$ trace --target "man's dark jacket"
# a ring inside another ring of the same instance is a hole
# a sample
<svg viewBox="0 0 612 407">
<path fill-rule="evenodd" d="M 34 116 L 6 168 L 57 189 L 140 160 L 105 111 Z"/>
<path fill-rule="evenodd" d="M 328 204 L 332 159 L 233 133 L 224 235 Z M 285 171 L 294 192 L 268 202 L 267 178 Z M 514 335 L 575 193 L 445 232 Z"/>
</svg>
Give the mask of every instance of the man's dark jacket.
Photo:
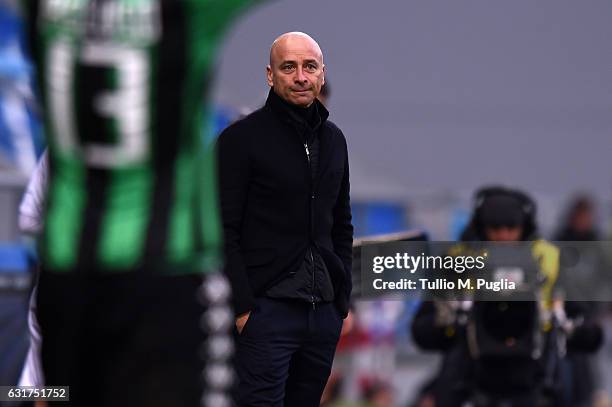
<svg viewBox="0 0 612 407">
<path fill-rule="evenodd" d="M 225 244 L 225 269 L 233 289 L 234 310 L 237 316 L 253 309 L 255 297 L 262 296 L 268 288 L 298 271 L 303 262 L 307 249 L 311 244 L 315 246 L 325 262 L 334 287 L 335 303 L 341 315 L 346 317 L 351 289 L 352 245 L 353 231 L 349 195 L 349 170 L 346 140 L 340 129 L 327 119 L 329 113 L 319 101 L 315 100 L 322 123 L 319 127 L 319 156 L 317 176 L 312 180 L 304 143 L 288 114 L 283 101 L 271 90 L 265 106 L 227 128 L 219 137 L 218 150 L 221 204 Z"/>
</svg>

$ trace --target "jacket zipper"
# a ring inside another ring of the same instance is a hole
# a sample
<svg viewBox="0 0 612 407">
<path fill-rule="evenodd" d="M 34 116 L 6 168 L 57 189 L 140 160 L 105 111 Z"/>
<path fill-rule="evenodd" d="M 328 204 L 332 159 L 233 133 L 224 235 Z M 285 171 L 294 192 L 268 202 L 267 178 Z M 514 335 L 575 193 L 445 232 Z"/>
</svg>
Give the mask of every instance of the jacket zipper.
<svg viewBox="0 0 612 407">
<path fill-rule="evenodd" d="M 311 181 L 310 186 L 311 184 L 311 199 L 310 208 L 311 206 L 310 215 L 310 227 L 311 241 L 312 237 L 312 225 L 313 221 L 312 217 L 313 213 L 312 209 L 313 201 L 315 197 L 314 192 L 312 188 L 312 181 L 310 151 L 307 142 L 305 142 L 304 145 L 305 150 L 308 164 L 309 172 L 308 176 L 310 177 Z M 315 284 L 315 270 L 314 257 L 312 251 L 312 247 L 309 247 L 309 252 L 312 268 L 312 276 L 311 299 L 311 303 L 314 311 L 316 307 L 314 296 Z"/>
<path fill-rule="evenodd" d="M 311 301 L 313 309 L 314 310 L 316 310 L 316 305 L 314 297 L 315 285 L 315 266 L 314 259 L 312 251 L 312 248 L 309 248 L 310 257 L 312 266 L 312 282 Z"/>
</svg>

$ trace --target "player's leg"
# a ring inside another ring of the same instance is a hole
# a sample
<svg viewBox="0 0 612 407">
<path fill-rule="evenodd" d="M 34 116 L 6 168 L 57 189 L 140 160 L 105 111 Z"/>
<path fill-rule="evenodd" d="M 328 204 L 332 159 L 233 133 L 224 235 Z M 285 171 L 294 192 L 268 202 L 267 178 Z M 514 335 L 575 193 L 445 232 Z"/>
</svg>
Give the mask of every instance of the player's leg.
<svg viewBox="0 0 612 407">
<path fill-rule="evenodd" d="M 83 386 L 83 380 L 96 380 L 83 376 L 80 371 L 80 361 L 87 349 L 84 332 L 91 327 L 86 315 L 91 296 L 87 292 L 83 277 L 74 273 L 61 274 L 42 271 L 40 278 L 36 300 L 40 330 L 43 339 L 41 347 L 41 360 L 46 386 L 70 386 L 70 403 L 61 402 L 62 406 L 79 405 L 77 401 L 86 399 Z"/>
<path fill-rule="evenodd" d="M 231 383 L 231 370 L 228 364 L 232 353 L 231 337 L 232 313 L 229 307 L 229 287 L 221 277 L 209 275 L 205 278 L 198 275 L 164 276 L 134 276 L 120 284 L 100 283 L 111 295 L 107 296 L 107 303 L 99 310 L 110 316 L 105 319 L 101 314 L 96 318 L 103 323 L 100 329 L 98 347 L 105 358 L 96 361 L 103 370 L 102 375 L 105 379 L 102 406 L 131 406 L 135 405 L 158 406 L 178 405 L 183 406 L 229 406 L 229 397 L 226 393 Z"/>
</svg>

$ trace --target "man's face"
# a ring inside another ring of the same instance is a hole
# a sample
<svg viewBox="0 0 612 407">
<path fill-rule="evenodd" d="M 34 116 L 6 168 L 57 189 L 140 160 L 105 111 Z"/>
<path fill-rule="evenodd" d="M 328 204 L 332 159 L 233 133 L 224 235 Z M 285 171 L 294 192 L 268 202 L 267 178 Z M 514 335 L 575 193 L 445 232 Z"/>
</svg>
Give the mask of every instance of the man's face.
<svg viewBox="0 0 612 407">
<path fill-rule="evenodd" d="M 573 229 L 579 232 L 586 232 L 592 230 L 594 221 L 592 212 L 588 210 L 581 210 L 574 215 L 572 220 L 571 225 Z"/>
<path fill-rule="evenodd" d="M 267 76 L 268 84 L 274 87 L 275 93 L 288 102 L 298 106 L 309 107 L 318 96 L 324 81 L 324 75 L 325 69 L 320 49 L 314 41 L 308 37 L 295 35 L 283 38 L 274 44 L 271 53 L 270 64 L 267 68 Z"/>
<path fill-rule="evenodd" d="M 485 231 L 486 240 L 491 241 L 520 241 L 523 233 L 523 228 L 520 226 L 504 226 L 500 227 L 485 227 L 484 231 Z"/>
</svg>

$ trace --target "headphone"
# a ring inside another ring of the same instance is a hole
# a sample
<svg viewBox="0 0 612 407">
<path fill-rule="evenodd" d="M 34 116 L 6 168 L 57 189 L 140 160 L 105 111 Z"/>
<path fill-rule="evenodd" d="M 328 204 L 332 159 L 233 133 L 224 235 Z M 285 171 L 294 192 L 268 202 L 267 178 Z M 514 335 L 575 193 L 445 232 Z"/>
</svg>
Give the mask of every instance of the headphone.
<svg viewBox="0 0 612 407">
<path fill-rule="evenodd" d="M 488 186 L 480 189 L 475 193 L 473 213 L 468 229 L 472 229 L 480 238 L 483 234 L 483 230 L 484 226 L 481 222 L 481 215 L 482 209 L 487 200 L 493 197 L 501 196 L 505 197 L 509 197 L 516 200 L 520 207 L 524 216 L 523 229 L 523 239 L 530 239 L 534 237 L 537 231 L 536 218 L 536 203 L 527 194 L 519 190 L 507 188 L 502 186 Z"/>
</svg>

